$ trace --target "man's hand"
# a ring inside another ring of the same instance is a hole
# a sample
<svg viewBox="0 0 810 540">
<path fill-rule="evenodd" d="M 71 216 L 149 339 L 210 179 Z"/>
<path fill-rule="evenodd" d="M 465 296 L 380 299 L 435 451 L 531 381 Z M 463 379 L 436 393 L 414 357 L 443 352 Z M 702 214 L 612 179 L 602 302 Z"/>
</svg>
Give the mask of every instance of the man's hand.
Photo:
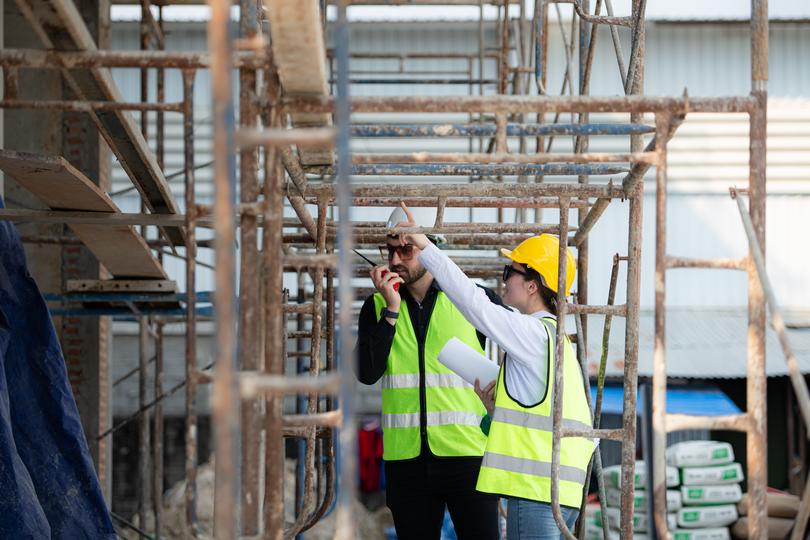
<svg viewBox="0 0 810 540">
<path fill-rule="evenodd" d="M 477 378 L 474 383 L 474 390 L 484 405 L 490 417 L 492 417 L 494 413 L 495 403 L 495 387 L 497 379 L 491 382 L 483 389 L 481 389 L 479 380 Z"/>
<path fill-rule="evenodd" d="M 387 266 L 381 265 L 371 269 L 370 276 L 375 288 L 381 293 L 386 302 L 388 309 L 392 311 L 398 312 L 400 306 L 401 298 L 399 292 L 394 286 L 405 282 L 397 273 L 389 270 Z"/>
</svg>

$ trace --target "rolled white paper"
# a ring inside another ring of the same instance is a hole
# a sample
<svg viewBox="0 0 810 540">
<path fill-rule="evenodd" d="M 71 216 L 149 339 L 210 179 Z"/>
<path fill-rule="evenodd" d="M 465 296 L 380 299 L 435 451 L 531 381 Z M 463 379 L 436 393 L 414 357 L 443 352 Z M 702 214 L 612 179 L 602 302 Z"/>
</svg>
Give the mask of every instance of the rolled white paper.
<svg viewBox="0 0 810 540">
<path fill-rule="evenodd" d="M 479 353 L 457 338 L 453 337 L 447 342 L 438 355 L 438 361 L 454 372 L 466 381 L 472 385 L 477 378 L 482 389 L 497 378 L 500 366 Z"/>
</svg>

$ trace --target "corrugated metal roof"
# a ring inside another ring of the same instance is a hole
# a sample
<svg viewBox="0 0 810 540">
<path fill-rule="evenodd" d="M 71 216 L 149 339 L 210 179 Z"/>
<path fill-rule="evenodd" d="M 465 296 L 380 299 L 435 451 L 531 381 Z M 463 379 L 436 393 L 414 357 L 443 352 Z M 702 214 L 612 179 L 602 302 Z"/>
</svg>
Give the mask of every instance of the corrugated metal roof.
<svg viewBox="0 0 810 540">
<path fill-rule="evenodd" d="M 668 309 L 666 333 L 667 349 L 667 373 L 669 377 L 684 378 L 746 378 L 747 313 L 744 308 L 731 310 L 719 309 Z M 646 311 L 641 313 L 639 333 L 639 376 L 652 377 L 654 333 L 654 317 L 652 312 Z M 624 341 L 625 319 L 614 317 L 611 328 L 609 350 L 607 361 L 607 376 L 621 378 L 623 374 L 624 360 Z M 775 332 L 768 327 L 766 339 L 766 369 L 768 377 L 787 376 L 786 363 Z M 589 316 L 589 374 L 596 375 L 601 354 L 601 343 L 604 320 L 603 316 Z M 787 330 L 802 373 L 810 374 L 810 328 Z M 793 319 L 801 318 L 805 321 L 810 320 L 810 313 L 793 313 Z"/>
</svg>

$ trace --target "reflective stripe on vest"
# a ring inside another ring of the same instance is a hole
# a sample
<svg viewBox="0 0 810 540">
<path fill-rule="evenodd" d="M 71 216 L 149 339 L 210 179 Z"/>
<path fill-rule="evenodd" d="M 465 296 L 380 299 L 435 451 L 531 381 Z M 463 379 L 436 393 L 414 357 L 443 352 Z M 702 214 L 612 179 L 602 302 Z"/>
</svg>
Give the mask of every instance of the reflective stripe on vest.
<svg viewBox="0 0 810 540">
<path fill-rule="evenodd" d="M 477 351 L 483 353 L 476 331 L 453 305 L 443 292 L 438 292 L 426 333 L 424 347 L 424 389 L 420 388 L 419 346 L 406 303 L 402 301 L 386 369 L 382 379 L 382 413 L 384 460 L 403 460 L 418 456 L 421 451 L 420 416 L 422 403 L 421 392 L 425 394 L 425 406 L 427 442 L 432 453 L 439 456 L 479 456 L 483 454 L 486 438 L 480 428 L 480 423 L 486 412 L 472 386 L 438 362 L 438 354 L 450 338 L 456 337 Z M 380 293 L 373 295 L 378 322 L 385 302 Z"/>
<path fill-rule="evenodd" d="M 548 337 L 548 391 L 544 401 L 532 407 L 523 407 L 508 395 L 505 380 L 505 370 L 510 368 L 508 357 L 498 375 L 495 409 L 477 486 L 480 491 L 546 502 L 551 502 L 551 457 L 553 422 L 552 410 L 554 391 L 554 358 L 556 327 L 555 321 L 543 319 Z M 582 499 L 587 467 L 594 448 L 591 440 L 579 437 L 566 437 L 561 440 L 560 449 L 559 499 L 562 505 L 578 508 Z M 564 371 L 562 428 L 571 429 L 588 429 L 592 427 L 590 410 L 587 404 L 581 372 L 570 343 L 566 337 L 562 367 Z"/>
<path fill-rule="evenodd" d="M 428 373 L 425 377 L 425 382 L 426 386 L 436 387 L 459 388 L 473 389 L 473 385 L 471 385 L 454 373 Z M 382 388 L 396 388 L 400 389 L 407 388 L 419 388 L 419 374 L 398 374 L 396 375 L 383 375 L 382 380 Z"/>
<path fill-rule="evenodd" d="M 483 417 L 473 412 L 463 411 L 442 411 L 438 412 L 427 412 L 427 418 L 428 426 L 435 426 L 453 424 L 460 424 L 480 428 L 480 423 Z M 398 428 L 419 427 L 420 417 L 420 413 L 402 413 L 398 414 L 382 414 L 382 424 L 384 428 Z"/>
<path fill-rule="evenodd" d="M 492 419 L 499 422 L 534 429 L 552 432 L 553 426 L 553 418 L 550 416 L 542 416 L 536 415 L 522 411 L 496 407 Z M 574 430 L 588 430 L 592 428 L 591 424 L 572 419 L 562 418 L 562 428 Z"/>
<path fill-rule="evenodd" d="M 551 473 L 551 463 L 549 462 L 525 459 L 501 454 L 486 452 L 483 459 L 482 466 L 528 475 L 543 477 L 550 477 Z M 584 484 L 587 472 L 575 467 L 560 465 L 560 479 L 566 481 Z"/>
</svg>

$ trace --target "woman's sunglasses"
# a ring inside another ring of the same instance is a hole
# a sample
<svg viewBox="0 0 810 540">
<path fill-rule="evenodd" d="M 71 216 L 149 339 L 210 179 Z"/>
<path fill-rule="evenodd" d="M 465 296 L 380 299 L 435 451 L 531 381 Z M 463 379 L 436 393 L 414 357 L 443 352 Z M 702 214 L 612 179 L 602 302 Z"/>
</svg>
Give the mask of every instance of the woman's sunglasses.
<svg viewBox="0 0 810 540">
<path fill-rule="evenodd" d="M 503 282 L 506 282 L 510 278 L 513 273 L 525 276 L 527 275 L 527 273 L 518 269 L 517 269 L 510 265 L 505 265 L 504 268 L 502 278 Z"/>
</svg>

